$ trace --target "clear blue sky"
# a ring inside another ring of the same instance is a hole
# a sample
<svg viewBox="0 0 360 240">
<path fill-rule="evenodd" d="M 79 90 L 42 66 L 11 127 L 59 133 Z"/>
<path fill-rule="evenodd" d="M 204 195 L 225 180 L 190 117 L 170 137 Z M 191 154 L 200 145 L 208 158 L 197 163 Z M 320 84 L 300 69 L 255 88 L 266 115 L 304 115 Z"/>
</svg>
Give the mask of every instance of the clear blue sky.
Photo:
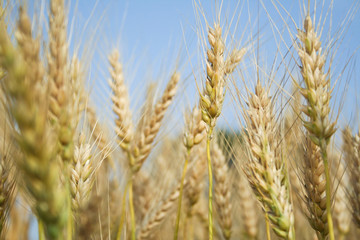
<svg viewBox="0 0 360 240">
<path fill-rule="evenodd" d="M 74 22 L 73 33 L 73 41 L 75 45 L 85 47 L 85 52 L 95 54 L 90 70 L 97 89 L 101 88 L 101 100 L 107 97 L 105 81 L 108 77 L 106 55 L 115 47 L 120 48 L 129 84 L 134 108 L 141 102 L 141 90 L 147 81 L 162 78 L 164 82 L 168 74 L 174 68 L 178 54 L 180 59 L 180 65 L 183 75 L 187 77 L 185 84 L 188 100 L 180 104 L 194 104 L 196 92 L 192 70 L 201 68 L 203 53 L 198 40 L 198 19 L 203 20 L 203 16 L 199 16 L 192 0 L 156 0 L 98 1 L 94 0 L 80 1 L 70 4 L 70 19 Z M 223 1 L 221 18 L 222 24 L 226 26 L 232 16 L 236 16 L 231 29 L 233 40 L 241 45 L 248 44 L 252 37 L 256 42 L 258 27 L 260 27 L 260 66 L 268 71 L 277 53 L 277 66 L 281 59 L 275 43 L 280 44 L 280 52 L 286 53 L 286 45 L 290 47 L 291 41 L 289 31 L 296 34 L 296 28 L 284 10 L 280 10 L 281 18 L 271 1 L 266 0 L 264 4 L 260 4 L 256 0 L 239 1 Z M 344 38 L 335 57 L 332 72 L 334 78 L 338 76 L 351 56 L 352 60 L 349 64 L 345 73 L 354 70 L 350 78 L 345 74 L 337 85 L 337 89 L 343 89 L 348 83 L 347 100 L 340 120 L 344 122 L 352 115 L 356 115 L 356 89 L 359 84 L 357 59 L 359 55 L 356 50 L 360 45 L 360 16 L 357 12 L 352 19 L 348 31 L 343 34 Z M 329 39 L 329 33 L 333 36 L 338 36 L 337 30 L 347 29 L 339 25 L 347 16 L 349 9 L 354 9 L 352 0 L 335 0 L 331 9 L 329 0 L 317 2 L 317 16 L 326 16 L 326 11 L 329 11 L 322 36 L 323 43 L 327 43 Z M 301 20 L 304 14 L 302 10 L 303 0 L 298 1 L 284 1 L 284 7 L 291 15 L 298 27 L 302 27 Z M 211 1 L 202 1 L 201 5 L 208 21 L 212 23 L 219 2 Z M 225 119 L 232 124 L 234 120 L 230 110 L 225 109 Z M 251 52 L 248 56 L 248 66 L 254 57 Z M 282 74 L 279 72 L 276 77 L 280 83 Z M 342 98 L 340 94 L 335 92 L 338 99 Z M 88 23 L 84 30 L 84 23 Z M 239 26 L 234 27 L 237 21 Z M 86 44 L 90 38 L 91 43 Z M 184 110 L 183 105 L 179 109 Z M 190 58 L 192 69 L 189 63 Z M 287 28 L 284 21 L 288 24 Z"/>
</svg>

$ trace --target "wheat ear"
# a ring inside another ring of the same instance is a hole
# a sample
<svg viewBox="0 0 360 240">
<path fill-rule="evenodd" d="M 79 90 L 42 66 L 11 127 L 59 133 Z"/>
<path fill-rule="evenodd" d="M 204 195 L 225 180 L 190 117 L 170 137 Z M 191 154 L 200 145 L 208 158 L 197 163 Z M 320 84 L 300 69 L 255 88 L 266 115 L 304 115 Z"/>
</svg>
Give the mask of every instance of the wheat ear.
<svg viewBox="0 0 360 240">
<path fill-rule="evenodd" d="M 210 144 L 213 130 L 216 124 L 217 119 L 220 115 L 225 95 L 225 87 L 227 75 L 232 73 L 241 60 L 245 53 L 245 49 L 237 50 L 233 50 L 229 57 L 225 60 L 224 55 L 225 45 L 222 36 L 222 29 L 219 24 L 215 23 L 213 28 L 209 28 L 208 33 L 208 40 L 210 47 L 207 51 L 206 71 L 207 73 L 205 86 L 203 94 L 200 94 L 200 106 L 202 113 L 202 119 L 208 125 L 207 134 L 207 153 L 208 165 L 209 187 L 208 212 L 209 210 L 209 239 L 212 240 L 213 238 L 212 193 L 212 172 L 210 152 Z"/>
<path fill-rule="evenodd" d="M 232 216 L 231 193 L 229 187 L 231 185 L 229 177 L 229 169 L 223 151 L 217 143 L 214 143 L 212 151 L 213 155 L 213 159 L 214 175 L 215 182 L 214 191 L 215 191 L 214 198 L 215 207 L 217 211 L 218 215 L 218 219 L 221 227 L 222 233 L 225 239 L 230 239 L 232 231 Z"/>
<path fill-rule="evenodd" d="M 130 168 L 132 168 L 135 163 L 134 158 L 131 153 L 130 145 L 133 138 L 133 126 L 131 114 L 130 109 L 130 102 L 127 88 L 124 81 L 124 77 L 122 67 L 122 65 L 119 61 L 119 52 L 115 49 L 109 57 L 111 81 L 109 83 L 113 93 L 112 98 L 113 106 L 113 110 L 116 115 L 117 119 L 115 121 L 116 126 L 115 129 L 119 146 L 127 153 Z M 124 192 L 125 197 L 129 190 L 129 199 L 131 222 L 131 236 L 133 240 L 135 240 L 136 223 L 135 222 L 135 211 L 133 207 L 133 186 L 132 182 L 133 178 L 133 173 L 131 173 L 128 179 Z M 118 233 L 118 239 L 120 239 L 121 232 L 122 228 L 122 221 L 120 221 Z M 125 207 L 121 210 L 125 213 Z M 124 205 L 125 203 L 125 198 L 124 199 Z"/>
<path fill-rule="evenodd" d="M 350 128 L 345 128 L 343 131 L 343 146 L 344 158 L 346 162 L 348 167 L 349 179 L 349 185 L 347 188 L 348 195 L 350 204 L 350 208 L 352 212 L 352 216 L 353 220 L 358 228 L 360 228 L 360 184 L 358 178 L 360 175 L 360 132 L 354 136 L 352 134 Z"/>
<path fill-rule="evenodd" d="M 76 129 L 80 120 L 82 114 L 85 110 L 87 101 L 84 89 L 84 85 L 85 83 L 84 79 L 85 77 L 83 68 L 82 64 L 79 59 L 75 56 L 73 56 L 71 60 L 70 69 L 70 91 L 71 103 L 73 104 L 69 104 L 70 121 L 74 129 Z"/>
<path fill-rule="evenodd" d="M 138 240 L 144 239 L 149 239 L 154 232 L 169 214 L 172 209 L 174 208 L 175 204 L 175 203 L 178 199 L 180 195 L 180 186 L 179 184 L 168 197 L 165 201 L 163 201 L 159 209 L 152 215 L 144 226 L 140 229 Z M 184 183 L 184 187 L 185 189 L 187 185 L 187 181 L 185 179 Z"/>
<path fill-rule="evenodd" d="M 329 118 L 330 109 L 329 104 L 331 96 L 330 81 L 330 77 L 328 73 L 324 73 L 325 57 L 322 53 L 320 38 L 315 31 L 312 21 L 309 15 L 307 15 L 304 22 L 304 31 L 299 30 L 298 37 L 301 42 L 299 45 L 297 50 L 301 61 L 301 73 L 306 87 L 299 89 L 306 100 L 303 110 L 309 120 L 304 120 L 303 124 L 307 130 L 310 138 L 320 149 L 322 160 L 324 164 L 324 168 L 326 181 L 326 208 L 330 240 L 334 240 L 333 225 L 331 214 L 331 183 L 328 160 L 327 147 L 332 135 L 334 134 L 336 130 L 335 126 L 336 122 L 330 123 Z"/>
<path fill-rule="evenodd" d="M 70 180 L 71 191 L 72 197 L 72 208 L 74 213 L 78 212 L 78 211 L 86 206 L 89 200 L 92 188 L 95 178 L 94 176 L 96 167 L 93 161 L 94 161 L 91 155 L 91 148 L 90 144 L 84 142 L 84 136 L 80 136 L 79 145 L 75 146 L 74 159 L 71 169 Z"/>
<path fill-rule="evenodd" d="M 41 66 L 40 60 L 32 69 L 26 65 L 27 59 L 37 59 L 39 52 L 33 52 L 25 51 L 19 43 L 20 51 L 15 50 L 8 37 L 4 24 L 0 22 L 0 50 L 0 59 L 1 65 L 7 72 L 7 76 L 5 79 L 5 85 L 6 93 L 11 101 L 9 105 L 10 111 L 17 122 L 18 130 L 16 134 L 16 140 L 20 147 L 23 153 L 23 158 L 19 159 L 18 163 L 23 172 L 22 178 L 26 184 L 25 187 L 28 191 L 35 201 L 35 208 L 36 214 L 45 227 L 45 231 L 49 239 L 60 239 L 64 225 L 67 219 L 66 202 L 67 195 L 65 190 L 61 186 L 59 177 L 60 173 L 55 157 L 56 145 L 47 126 L 47 108 L 44 103 L 46 102 L 42 91 L 36 91 L 33 88 L 39 79 L 32 79 L 31 76 L 36 76 L 31 71 L 40 72 Z M 24 12 L 20 11 L 20 17 L 18 31 L 16 35 L 22 38 L 31 37 L 31 28 L 30 20 Z"/>
<path fill-rule="evenodd" d="M 316 232 L 319 239 L 325 239 L 329 232 L 327 216 L 325 185 L 326 187 L 325 171 L 324 164 L 321 158 L 320 148 L 314 144 L 311 140 L 307 138 L 306 141 L 306 146 L 304 160 L 304 177 L 303 181 L 305 192 L 304 199 L 308 210 L 307 217 L 312 227 Z"/>
<path fill-rule="evenodd" d="M 58 137 L 60 154 L 62 160 L 67 163 L 71 161 L 73 156 L 74 148 L 73 138 L 75 129 L 74 128 L 71 116 L 74 114 L 71 111 L 73 106 L 72 99 L 70 83 L 71 77 L 69 73 L 70 71 L 70 65 L 68 61 L 67 25 L 64 0 L 51 0 L 50 3 L 49 30 L 49 44 L 48 67 L 48 73 L 50 88 L 50 97 L 49 114 L 50 120 L 58 133 Z"/>
<path fill-rule="evenodd" d="M 247 142 L 250 152 L 250 160 L 247 164 L 245 173 L 246 173 L 251 186 L 269 220 L 271 221 L 274 232 L 280 237 L 284 239 L 295 239 L 293 210 L 290 195 L 290 190 L 286 167 L 282 159 L 276 136 L 276 127 L 275 125 L 271 99 L 265 89 L 261 86 L 259 80 L 254 91 L 249 98 L 249 108 L 247 111 L 248 118 L 247 123 Z"/>
<path fill-rule="evenodd" d="M 133 137 L 133 130 L 132 115 L 130 109 L 130 102 L 127 88 L 124 81 L 122 66 L 119 60 L 119 52 L 115 49 L 109 57 L 109 61 L 111 68 L 109 69 L 111 77 L 111 81 L 109 83 L 113 93 L 112 97 L 113 106 L 113 110 L 116 115 L 117 119 L 115 121 L 116 125 L 115 129 L 118 139 L 118 143 L 121 148 L 125 151 L 129 151 L 129 145 Z"/>
<path fill-rule="evenodd" d="M 171 77 L 168 83 L 160 100 L 156 104 L 150 118 L 148 120 L 145 124 L 143 131 L 140 136 L 140 138 L 132 150 L 132 154 L 134 157 L 134 162 L 133 171 L 136 172 L 140 169 L 142 165 L 150 153 L 154 141 L 156 136 L 160 129 L 162 121 L 167 109 L 170 105 L 176 93 L 177 88 L 177 84 L 180 79 L 180 75 L 178 72 L 174 72 Z"/>
</svg>

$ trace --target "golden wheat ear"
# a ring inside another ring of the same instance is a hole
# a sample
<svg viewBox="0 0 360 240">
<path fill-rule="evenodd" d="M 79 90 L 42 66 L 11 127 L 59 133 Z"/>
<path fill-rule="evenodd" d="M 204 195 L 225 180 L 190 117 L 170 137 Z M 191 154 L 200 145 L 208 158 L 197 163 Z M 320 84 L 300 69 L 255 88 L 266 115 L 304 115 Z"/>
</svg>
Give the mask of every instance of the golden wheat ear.
<svg viewBox="0 0 360 240">
<path fill-rule="evenodd" d="M 312 22 L 311 18 L 308 14 L 304 21 L 304 31 L 300 30 L 298 32 L 298 37 L 301 43 L 297 46 L 297 50 L 301 63 L 301 73 L 305 86 L 299 90 L 307 102 L 303 107 L 302 112 L 307 116 L 303 120 L 303 125 L 307 130 L 307 137 L 312 141 L 315 146 L 309 149 L 319 148 L 318 158 L 321 158 L 325 178 L 326 212 L 327 220 L 324 219 L 323 222 L 327 221 L 327 223 L 324 227 L 324 229 L 329 229 L 321 232 L 324 233 L 329 231 L 330 240 L 334 239 L 332 216 L 331 215 L 332 198 L 331 189 L 331 183 L 328 156 L 328 145 L 332 136 L 336 130 L 335 126 L 336 122 L 331 123 L 329 118 L 330 110 L 331 89 L 330 88 L 330 73 L 325 73 L 325 63 L 326 59 L 324 54 L 322 53 L 320 37 L 316 32 Z"/>
<path fill-rule="evenodd" d="M 304 199 L 308 210 L 306 214 L 309 222 L 312 227 L 316 232 L 318 238 L 323 239 L 327 237 L 329 233 L 329 229 L 327 217 L 326 200 L 325 186 L 326 186 L 325 174 L 325 170 L 323 162 L 321 157 L 320 148 L 313 143 L 308 137 L 306 140 L 306 148 L 304 151 L 305 155 L 304 158 L 303 183 L 305 191 Z"/>
<path fill-rule="evenodd" d="M 140 137 L 133 149 L 132 153 L 135 159 L 133 167 L 133 171 L 136 172 L 140 169 L 142 165 L 149 155 L 152 149 L 154 141 L 159 131 L 164 117 L 167 109 L 173 101 L 174 98 L 177 91 L 177 86 L 180 79 L 180 74 L 175 71 L 172 75 L 163 93 L 162 97 L 158 101 L 155 106 L 151 116 L 145 124 L 143 130 L 140 134 Z"/>
<path fill-rule="evenodd" d="M 156 231 L 163 222 L 170 214 L 173 209 L 174 211 L 175 204 L 178 199 L 180 195 L 180 184 L 178 184 L 178 185 L 170 194 L 161 204 L 158 209 L 152 213 L 151 214 L 147 221 L 141 228 L 139 232 L 138 240 L 147 239 L 151 238 L 152 234 Z M 188 183 L 185 179 L 184 185 L 184 189 L 186 189 Z"/>
<path fill-rule="evenodd" d="M 343 130 L 342 139 L 343 137 L 343 148 L 342 146 L 345 161 L 347 164 L 347 171 L 349 174 L 349 184 L 347 187 L 348 196 L 350 204 L 350 208 L 352 212 L 352 218 L 354 222 L 359 229 L 360 225 L 360 185 L 358 179 L 359 174 L 360 176 L 360 130 L 354 137 L 351 132 L 351 131 L 348 127 Z"/>
<path fill-rule="evenodd" d="M 226 59 L 224 56 L 225 45 L 221 26 L 217 23 L 215 23 L 213 28 L 208 28 L 208 40 L 210 47 L 207 51 L 206 70 L 206 80 L 204 89 L 202 95 L 200 92 L 200 106 L 202 114 L 202 120 L 207 124 L 207 143 L 206 147 L 207 151 L 209 183 L 209 206 L 208 210 L 209 214 L 208 221 L 209 219 L 209 239 L 213 240 L 213 233 L 212 194 L 213 188 L 212 184 L 213 182 L 210 149 L 210 145 L 213 132 L 217 120 L 221 113 L 225 95 L 225 86 L 228 75 L 232 73 L 240 62 L 245 53 L 245 49 L 238 50 L 234 49 Z"/>
<path fill-rule="evenodd" d="M 111 98 L 113 103 L 113 110 L 116 115 L 117 119 L 115 121 L 116 124 L 115 131 L 118 138 L 118 144 L 125 152 L 129 151 L 129 146 L 133 137 L 133 131 L 132 114 L 130 110 L 130 103 L 129 96 L 127 88 L 125 84 L 123 72 L 122 65 L 119 61 L 119 52 L 116 50 L 114 50 L 109 57 L 109 62 L 111 66 L 110 70 L 111 80 L 109 84 L 112 90 L 113 94 Z"/>
<path fill-rule="evenodd" d="M 56 135 L 58 140 L 59 150 L 59 155 L 64 163 L 68 163 L 72 161 L 74 150 L 74 138 L 75 128 L 72 116 L 74 116 L 73 109 L 74 104 L 72 96 L 71 79 L 71 64 L 68 51 L 69 44 L 67 40 L 67 19 L 64 0 L 51 0 L 50 3 L 49 30 L 49 43 L 48 66 L 47 73 L 50 87 L 49 110 L 49 118 L 52 125 L 57 133 Z"/>
<path fill-rule="evenodd" d="M 248 180 L 264 211 L 267 215 L 274 231 L 280 238 L 287 239 L 295 239 L 293 208 L 290 196 L 290 190 L 286 167 L 280 153 L 276 131 L 276 125 L 274 119 L 272 100 L 268 95 L 268 92 L 261 85 L 259 80 L 255 88 L 255 93 L 251 93 L 249 100 L 249 108 L 247 111 L 246 141 L 249 151 L 249 160 L 246 166 L 245 170 Z"/>
</svg>

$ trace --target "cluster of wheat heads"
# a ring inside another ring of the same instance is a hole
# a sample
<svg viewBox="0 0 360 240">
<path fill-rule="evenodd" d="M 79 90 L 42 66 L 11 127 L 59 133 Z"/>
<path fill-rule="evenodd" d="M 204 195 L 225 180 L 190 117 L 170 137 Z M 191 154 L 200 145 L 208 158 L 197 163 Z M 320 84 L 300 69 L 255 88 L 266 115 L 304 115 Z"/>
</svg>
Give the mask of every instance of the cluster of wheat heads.
<svg viewBox="0 0 360 240">
<path fill-rule="evenodd" d="M 348 126 L 342 130 L 342 139 L 336 131 L 339 126 L 332 107 L 333 84 L 329 46 L 324 45 L 315 15 L 311 17 L 310 6 L 298 30 L 285 24 L 293 38 L 287 50 L 296 62 L 299 78 L 289 71 L 291 63 L 282 62 L 286 74 L 295 87 L 292 94 L 257 62 L 248 61 L 248 56 L 255 52 L 253 41 L 243 46 L 220 17 L 220 10 L 214 22 L 205 20 L 205 33 L 200 37 L 204 50 L 202 64 L 192 75 L 197 84 L 198 101 L 184 113 L 184 122 L 181 133 L 172 133 L 165 127 L 174 125 L 169 114 L 184 79 L 179 68 L 173 69 L 163 90 L 150 84 L 141 108 L 134 110 L 125 70 L 127 66 L 116 48 L 107 54 L 107 73 L 113 119 L 110 125 L 105 124 L 97 114 L 87 86 L 86 62 L 72 52 L 68 32 L 68 5 L 66 0 L 48 0 L 48 16 L 39 18 L 47 23 L 32 21 L 25 6 L 1 2 L 0 17 L 0 239 L 33 239 L 35 231 L 40 239 L 272 239 L 355 239 L 360 223 L 360 133 L 354 133 Z M 215 128 L 222 112 L 227 90 L 232 94 L 241 128 L 231 127 L 229 131 Z M 257 70 L 256 78 L 244 73 L 245 64 L 253 64 Z M 30 229 L 31 220 L 36 222 L 37 229 Z M 343 146 L 336 149 L 337 141 Z M 286 104 L 278 103 L 285 98 Z"/>
</svg>

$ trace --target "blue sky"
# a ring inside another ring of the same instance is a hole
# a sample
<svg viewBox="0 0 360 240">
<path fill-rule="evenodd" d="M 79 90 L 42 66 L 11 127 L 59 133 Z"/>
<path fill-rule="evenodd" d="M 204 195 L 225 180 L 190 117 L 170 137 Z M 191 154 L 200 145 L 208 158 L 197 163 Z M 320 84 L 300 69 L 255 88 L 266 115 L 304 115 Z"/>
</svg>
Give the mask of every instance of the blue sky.
<svg viewBox="0 0 360 240">
<path fill-rule="evenodd" d="M 179 99 L 179 108 L 183 113 L 186 105 L 191 105 L 195 102 L 196 88 L 192 70 L 201 69 L 203 62 L 203 50 L 199 38 L 199 19 L 204 24 L 204 19 L 197 9 L 202 8 L 208 21 L 212 24 L 219 5 L 219 1 L 201 1 L 201 7 L 195 7 L 193 0 L 154 0 L 100 1 L 92 0 L 80 1 L 70 4 L 70 17 L 71 21 L 73 46 L 79 46 L 84 55 L 93 54 L 90 70 L 96 101 L 109 106 L 106 82 L 108 78 L 106 56 L 115 47 L 120 49 L 125 68 L 126 78 L 130 87 L 133 108 L 138 108 L 142 100 L 141 95 L 146 82 L 162 79 L 162 84 L 178 62 L 182 73 L 186 79 L 183 83 L 183 88 L 186 88 L 185 102 Z M 254 42 L 256 47 L 258 27 L 260 31 L 259 65 L 266 71 L 271 71 L 270 67 L 275 60 L 277 66 L 281 64 L 281 55 L 285 56 L 288 47 L 291 43 L 290 32 L 296 34 L 296 28 L 286 12 L 290 14 L 298 27 L 302 27 L 303 11 L 303 1 L 283 1 L 285 11 L 280 9 L 280 14 L 270 0 L 261 2 L 249 0 L 239 2 L 235 1 L 223 1 L 221 16 L 221 22 L 226 28 L 234 15 L 235 19 L 231 26 L 231 37 L 228 38 L 230 45 L 235 42 L 241 46 Z M 360 18 L 357 12 L 351 19 L 351 24 L 347 23 L 348 31 L 343 33 L 343 39 L 336 54 L 332 69 L 332 75 L 336 78 L 351 57 L 349 64 L 342 77 L 338 82 L 336 89 L 343 89 L 348 86 L 346 103 L 340 118 L 341 122 L 346 122 L 352 116 L 356 115 L 356 83 L 358 86 L 356 61 L 359 55 L 356 50 L 360 45 Z M 349 9 L 354 9 L 354 1 L 348 0 L 335 0 L 330 10 L 330 1 L 317 1 L 317 21 L 320 15 L 324 17 L 329 9 L 321 40 L 325 43 L 329 42 L 329 33 L 332 37 L 340 35 L 336 31 L 347 29 L 340 25 L 342 20 L 346 19 Z M 233 125 L 235 120 L 231 107 L 224 109 L 226 118 L 220 121 Z M 249 53 L 243 67 L 248 69 L 255 58 L 254 47 Z M 281 82 L 282 72 L 274 76 L 276 82 Z M 293 67 L 295 62 L 287 58 L 286 63 Z M 111 112 L 110 107 L 101 108 L 107 111 Z M 232 105 L 231 100 L 227 100 L 228 106 Z M 342 99 L 342 95 L 337 95 L 337 99 Z M 254 76 L 249 69 L 249 76 Z M 352 77 L 346 76 L 351 71 Z M 88 55 L 82 58 L 88 60 Z M 280 8 L 279 2 L 275 5 Z M 202 80 L 197 76 L 198 82 Z"/>
</svg>

